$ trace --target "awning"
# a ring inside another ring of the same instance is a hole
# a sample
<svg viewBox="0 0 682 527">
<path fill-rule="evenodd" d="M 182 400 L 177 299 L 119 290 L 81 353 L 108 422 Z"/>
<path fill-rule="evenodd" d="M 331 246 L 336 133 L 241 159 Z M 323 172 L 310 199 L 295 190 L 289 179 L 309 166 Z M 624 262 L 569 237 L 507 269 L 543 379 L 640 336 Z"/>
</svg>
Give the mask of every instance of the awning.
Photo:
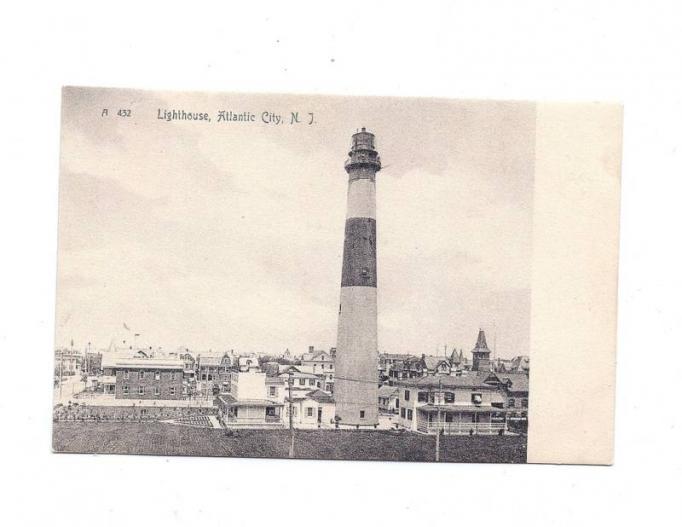
<svg viewBox="0 0 682 527">
<path fill-rule="evenodd" d="M 460 413 L 458 412 L 467 413 L 506 413 L 507 409 L 498 408 L 487 406 L 461 405 L 463 406 L 441 406 L 439 410 L 443 413 Z M 429 404 L 423 406 L 417 407 L 417 411 L 422 411 L 428 413 L 434 413 L 438 412 L 439 407 L 434 405 Z"/>
<path fill-rule="evenodd" d="M 284 404 L 275 401 L 255 399 L 247 399 L 243 400 L 237 400 L 229 402 L 228 405 L 232 407 L 245 407 L 243 406 L 257 407 L 284 406 Z"/>
</svg>

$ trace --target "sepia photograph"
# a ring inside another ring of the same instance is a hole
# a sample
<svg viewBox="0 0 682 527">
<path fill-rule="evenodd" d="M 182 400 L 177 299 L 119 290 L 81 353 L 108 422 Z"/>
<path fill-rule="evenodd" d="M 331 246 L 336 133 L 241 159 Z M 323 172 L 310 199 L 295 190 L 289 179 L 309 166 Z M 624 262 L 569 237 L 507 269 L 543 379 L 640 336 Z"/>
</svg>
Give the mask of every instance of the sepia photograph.
<svg viewBox="0 0 682 527">
<path fill-rule="evenodd" d="M 308 458 L 322 459 L 525 463 L 528 426 L 531 265 L 535 127 L 534 103 L 384 98 L 172 93 L 68 87 L 63 90 L 53 428 L 53 450 L 60 452 Z"/>
</svg>

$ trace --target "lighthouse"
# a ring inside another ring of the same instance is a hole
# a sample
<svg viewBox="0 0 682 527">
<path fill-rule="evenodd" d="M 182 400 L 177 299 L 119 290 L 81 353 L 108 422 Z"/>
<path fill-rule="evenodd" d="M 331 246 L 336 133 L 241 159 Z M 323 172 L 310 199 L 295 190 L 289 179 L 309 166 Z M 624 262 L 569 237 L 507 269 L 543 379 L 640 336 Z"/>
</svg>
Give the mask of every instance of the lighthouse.
<svg viewBox="0 0 682 527">
<path fill-rule="evenodd" d="M 375 136 L 363 128 L 352 136 L 351 148 L 345 163 L 345 169 L 348 175 L 347 212 L 346 216 L 338 326 L 334 395 L 337 421 L 341 426 L 375 426 L 378 422 L 378 381 L 377 374 L 378 354 L 377 331 L 377 269 L 376 246 L 376 193 L 375 180 L 376 174 L 381 168 L 381 161 L 375 148 Z"/>
</svg>

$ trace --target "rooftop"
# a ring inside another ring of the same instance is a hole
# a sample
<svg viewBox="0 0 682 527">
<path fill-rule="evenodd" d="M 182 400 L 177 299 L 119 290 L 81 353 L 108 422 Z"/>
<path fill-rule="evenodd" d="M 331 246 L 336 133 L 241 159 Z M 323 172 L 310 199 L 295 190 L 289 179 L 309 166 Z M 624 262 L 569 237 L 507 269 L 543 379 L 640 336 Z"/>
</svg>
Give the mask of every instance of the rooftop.
<svg viewBox="0 0 682 527">
<path fill-rule="evenodd" d="M 223 362 L 224 356 L 208 356 L 201 355 L 197 359 L 200 366 L 221 366 Z"/>
<path fill-rule="evenodd" d="M 326 351 L 322 350 L 317 350 L 310 353 L 303 353 L 301 360 L 304 361 L 316 361 L 320 360 L 330 362 L 334 360 L 330 353 Z"/>
<path fill-rule="evenodd" d="M 236 407 L 251 406 L 261 407 L 276 406 L 283 406 L 283 403 L 266 399 L 237 399 L 229 394 L 224 394 L 217 397 L 224 404 L 228 406 Z"/>
<path fill-rule="evenodd" d="M 184 361 L 179 359 L 165 358 L 145 358 L 123 357 L 117 357 L 105 356 L 102 360 L 102 368 L 146 369 L 180 370 L 184 370 Z"/>
<path fill-rule="evenodd" d="M 334 403 L 333 397 L 329 394 L 321 390 L 316 390 L 307 394 L 307 397 L 321 403 Z"/>
<path fill-rule="evenodd" d="M 523 373 L 499 373 L 497 375 L 503 383 L 509 381 L 511 384 L 509 388 L 510 391 L 521 392 L 527 392 L 529 389 L 529 378 L 527 374 Z"/>
<path fill-rule="evenodd" d="M 435 376 L 431 375 L 426 377 L 397 381 L 395 385 L 400 386 L 423 388 L 438 388 L 439 384 L 444 388 L 473 388 L 494 389 L 494 386 L 485 382 L 488 375 L 467 375 L 454 377 L 452 376 Z"/>
</svg>

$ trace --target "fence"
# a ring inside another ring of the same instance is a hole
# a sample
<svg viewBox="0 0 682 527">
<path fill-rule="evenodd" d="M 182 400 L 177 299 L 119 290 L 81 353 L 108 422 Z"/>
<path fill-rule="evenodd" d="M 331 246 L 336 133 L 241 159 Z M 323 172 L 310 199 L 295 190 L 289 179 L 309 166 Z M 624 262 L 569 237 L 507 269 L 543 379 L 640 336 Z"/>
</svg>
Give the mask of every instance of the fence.
<svg viewBox="0 0 682 527">
<path fill-rule="evenodd" d="M 500 433 L 500 430 L 506 431 L 506 423 L 502 422 L 484 422 L 480 423 L 470 422 L 442 422 L 439 424 L 435 422 L 430 423 L 425 422 L 418 424 L 418 431 L 425 433 L 434 434 L 440 429 L 445 435 L 469 434 L 473 432 L 477 434 L 493 434 Z"/>
</svg>

